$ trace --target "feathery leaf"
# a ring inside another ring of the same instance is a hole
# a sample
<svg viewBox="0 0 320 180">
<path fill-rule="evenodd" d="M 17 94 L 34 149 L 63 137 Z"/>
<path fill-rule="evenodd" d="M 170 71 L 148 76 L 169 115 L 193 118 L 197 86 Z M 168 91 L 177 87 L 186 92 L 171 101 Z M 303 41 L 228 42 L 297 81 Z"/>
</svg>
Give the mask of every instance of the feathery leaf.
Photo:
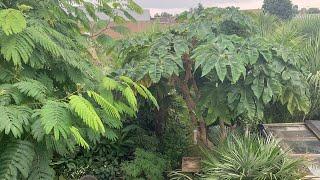
<svg viewBox="0 0 320 180">
<path fill-rule="evenodd" d="M 31 114 L 31 109 L 25 106 L 16 106 L 10 105 L 12 106 L 0 106 L 0 132 L 4 132 L 6 134 L 12 133 L 15 138 L 19 137 L 22 135 L 24 126 L 28 125 L 30 120 Z"/>
<path fill-rule="evenodd" d="M 67 104 L 58 102 L 50 101 L 49 101 L 42 107 L 41 112 L 41 122 L 44 127 L 45 133 L 49 135 L 52 131 L 56 140 L 59 140 L 61 136 L 66 139 L 67 139 L 70 132 L 71 114 L 69 111 L 68 106 Z"/>
<path fill-rule="evenodd" d="M 69 102 L 70 105 L 72 110 L 78 114 L 84 122 L 86 124 L 91 128 L 97 132 L 104 133 L 105 131 L 104 125 L 103 124 L 100 118 L 97 114 L 90 102 L 88 101 L 84 98 L 76 95 L 73 95 L 69 97 L 70 101 Z"/>
<path fill-rule="evenodd" d="M 6 35 L 14 34 L 18 33 L 22 31 L 26 28 L 26 21 L 21 11 L 14 9 L 9 9 L 11 8 L 7 9 L 0 10 L 0 28 L 4 31 Z"/>
<path fill-rule="evenodd" d="M 120 115 L 118 111 L 114 106 L 101 96 L 98 94 L 92 91 L 87 91 L 88 95 L 94 99 L 105 111 L 109 116 L 117 119 L 120 119 Z"/>
<path fill-rule="evenodd" d="M 0 156 L 0 179 L 5 180 L 11 180 L 18 179 L 20 173 L 22 177 L 27 178 L 30 171 L 30 170 L 35 153 L 34 151 L 33 144 L 27 141 L 12 139 L 11 140 L 5 143 L 1 153 Z"/>
</svg>

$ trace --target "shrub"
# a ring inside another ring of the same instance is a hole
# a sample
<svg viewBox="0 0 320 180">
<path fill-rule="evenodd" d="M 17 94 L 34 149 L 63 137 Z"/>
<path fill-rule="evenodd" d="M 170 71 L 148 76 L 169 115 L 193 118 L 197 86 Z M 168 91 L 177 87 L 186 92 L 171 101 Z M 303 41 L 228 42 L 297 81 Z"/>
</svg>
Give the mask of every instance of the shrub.
<svg viewBox="0 0 320 180">
<path fill-rule="evenodd" d="M 230 135 L 225 141 L 221 142 L 219 146 L 213 151 L 204 151 L 205 157 L 206 158 L 203 162 L 204 168 L 204 177 L 208 179 L 216 178 L 219 179 L 300 179 L 304 174 L 299 169 L 303 164 L 301 160 L 297 159 L 290 159 L 287 152 L 281 149 L 277 141 L 269 138 L 267 139 L 261 139 L 256 136 L 250 136 L 246 137 L 237 135 Z"/>
<path fill-rule="evenodd" d="M 135 152 L 135 160 L 124 163 L 123 168 L 126 178 L 124 179 L 137 179 L 142 178 L 156 180 L 160 180 L 164 179 L 163 174 L 166 169 L 166 161 L 165 159 L 161 157 L 161 155 L 141 149 L 137 148 Z"/>
<path fill-rule="evenodd" d="M 84 176 L 89 174 L 93 175 L 99 179 L 120 179 L 123 173 L 121 169 L 121 159 L 107 155 L 103 156 L 103 155 L 99 156 L 91 154 L 82 155 L 76 156 L 72 160 L 72 157 L 60 158 L 59 162 L 56 162 L 54 167 L 56 171 L 58 176 L 63 177 L 66 179 L 78 179 Z"/>
<path fill-rule="evenodd" d="M 129 125 L 114 132 L 118 138 L 115 142 L 106 138 L 101 138 L 99 142 L 90 149 L 88 150 L 78 149 L 74 154 L 74 156 L 60 157 L 56 160 L 54 164 L 54 168 L 58 174 L 58 176 L 62 176 L 68 179 L 78 179 L 83 176 L 89 174 L 93 175 L 99 179 L 118 179 L 122 177 L 123 173 L 121 167 L 121 163 L 131 158 L 135 149 L 134 143 L 131 139 L 132 135 L 137 127 L 133 125 Z"/>
</svg>

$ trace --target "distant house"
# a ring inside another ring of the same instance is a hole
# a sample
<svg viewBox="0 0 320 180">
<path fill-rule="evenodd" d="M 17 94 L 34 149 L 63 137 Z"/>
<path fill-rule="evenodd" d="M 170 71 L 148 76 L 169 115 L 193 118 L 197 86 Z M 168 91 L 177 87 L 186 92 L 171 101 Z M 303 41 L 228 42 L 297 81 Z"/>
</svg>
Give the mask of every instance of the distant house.
<svg viewBox="0 0 320 180">
<path fill-rule="evenodd" d="M 170 24 L 175 23 L 175 17 L 171 16 L 172 17 L 165 17 L 159 16 L 161 17 L 156 17 L 152 18 L 152 20 L 160 23 L 161 24 Z"/>
<path fill-rule="evenodd" d="M 135 22 L 130 21 L 126 16 L 125 16 L 123 12 L 119 10 L 115 10 L 116 13 L 127 21 L 126 23 L 121 25 L 122 26 L 126 28 L 130 33 L 135 33 L 144 32 L 150 29 L 154 26 L 155 22 L 161 25 L 161 27 L 166 27 L 171 25 L 175 23 L 174 18 L 161 18 L 157 19 L 151 18 L 150 11 L 151 10 L 145 9 L 144 9 L 142 14 L 140 14 L 131 10 L 127 10 L 127 12 L 137 21 Z M 124 33 L 120 33 L 116 30 L 118 25 L 115 23 L 113 21 L 110 17 L 105 14 L 101 12 L 97 12 L 96 14 L 99 19 L 102 20 L 109 21 L 109 23 L 108 27 L 99 32 L 99 34 L 102 32 L 114 38 L 118 39 L 124 37 Z M 78 6 L 79 9 L 85 10 L 83 6 Z M 94 38 L 97 35 L 93 35 Z"/>
<path fill-rule="evenodd" d="M 151 10 L 145 9 L 144 9 L 142 14 L 138 14 L 138 13 L 132 11 L 128 11 L 128 12 L 131 16 L 135 18 L 136 22 L 132 22 L 128 20 L 130 19 L 125 18 L 129 21 L 122 25 L 127 28 L 129 30 L 130 34 L 135 33 L 144 32 L 150 29 L 156 24 L 160 24 L 161 27 L 167 27 L 172 25 L 175 23 L 175 19 L 173 17 L 169 18 L 151 18 L 150 11 Z M 115 23 L 111 22 L 109 26 L 111 28 L 106 29 L 104 32 L 110 36 L 117 39 L 124 37 L 121 33 L 114 31 L 114 27 L 118 26 Z M 103 20 L 108 20 L 107 16 L 101 13 L 98 13 L 98 16 Z M 119 16 L 126 17 L 121 13 L 123 12 L 119 12 Z"/>
</svg>

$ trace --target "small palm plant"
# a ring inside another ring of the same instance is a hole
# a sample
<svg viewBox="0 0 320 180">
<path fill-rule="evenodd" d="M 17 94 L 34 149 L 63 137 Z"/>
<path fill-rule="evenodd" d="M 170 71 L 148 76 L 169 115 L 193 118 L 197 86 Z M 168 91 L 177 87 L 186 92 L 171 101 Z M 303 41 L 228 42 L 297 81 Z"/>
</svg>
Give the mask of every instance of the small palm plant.
<svg viewBox="0 0 320 180">
<path fill-rule="evenodd" d="M 204 150 L 205 158 L 206 158 L 203 162 L 203 173 L 204 179 L 245 179 L 256 180 L 279 179 L 301 179 L 304 175 L 300 168 L 303 166 L 303 162 L 299 159 L 293 159 L 289 158 L 287 151 L 283 151 L 280 147 L 278 141 L 274 140 L 270 138 L 266 139 L 262 139 L 256 136 L 250 136 L 230 135 L 226 140 L 222 141 L 218 147 L 213 151 Z"/>
</svg>

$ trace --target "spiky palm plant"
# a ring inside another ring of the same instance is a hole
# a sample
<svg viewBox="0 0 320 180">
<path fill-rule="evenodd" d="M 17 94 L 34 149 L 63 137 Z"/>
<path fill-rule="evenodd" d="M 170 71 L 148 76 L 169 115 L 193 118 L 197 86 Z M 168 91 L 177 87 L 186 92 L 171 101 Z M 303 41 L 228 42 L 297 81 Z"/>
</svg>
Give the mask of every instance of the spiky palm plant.
<svg viewBox="0 0 320 180">
<path fill-rule="evenodd" d="M 320 43 L 320 17 L 316 16 L 311 16 L 307 15 L 307 16 L 296 18 L 292 23 L 296 30 L 299 34 L 299 36 L 303 36 L 304 41 L 301 42 L 300 45 L 301 54 L 304 60 L 303 63 L 308 76 L 308 81 L 310 86 L 311 106 L 310 112 L 307 118 L 315 118 L 319 117 L 319 112 L 318 114 L 319 109 L 320 97 Z"/>
<path fill-rule="evenodd" d="M 299 179 L 303 177 L 304 173 L 298 169 L 303 165 L 302 160 L 289 158 L 287 151 L 281 149 L 278 142 L 270 138 L 265 140 L 255 136 L 249 136 L 231 135 L 225 140 L 221 142 L 214 151 L 204 151 L 205 157 L 203 164 L 203 173 L 204 179 L 249 179 L 253 180 L 255 179 L 259 180 L 276 179 Z"/>
</svg>

